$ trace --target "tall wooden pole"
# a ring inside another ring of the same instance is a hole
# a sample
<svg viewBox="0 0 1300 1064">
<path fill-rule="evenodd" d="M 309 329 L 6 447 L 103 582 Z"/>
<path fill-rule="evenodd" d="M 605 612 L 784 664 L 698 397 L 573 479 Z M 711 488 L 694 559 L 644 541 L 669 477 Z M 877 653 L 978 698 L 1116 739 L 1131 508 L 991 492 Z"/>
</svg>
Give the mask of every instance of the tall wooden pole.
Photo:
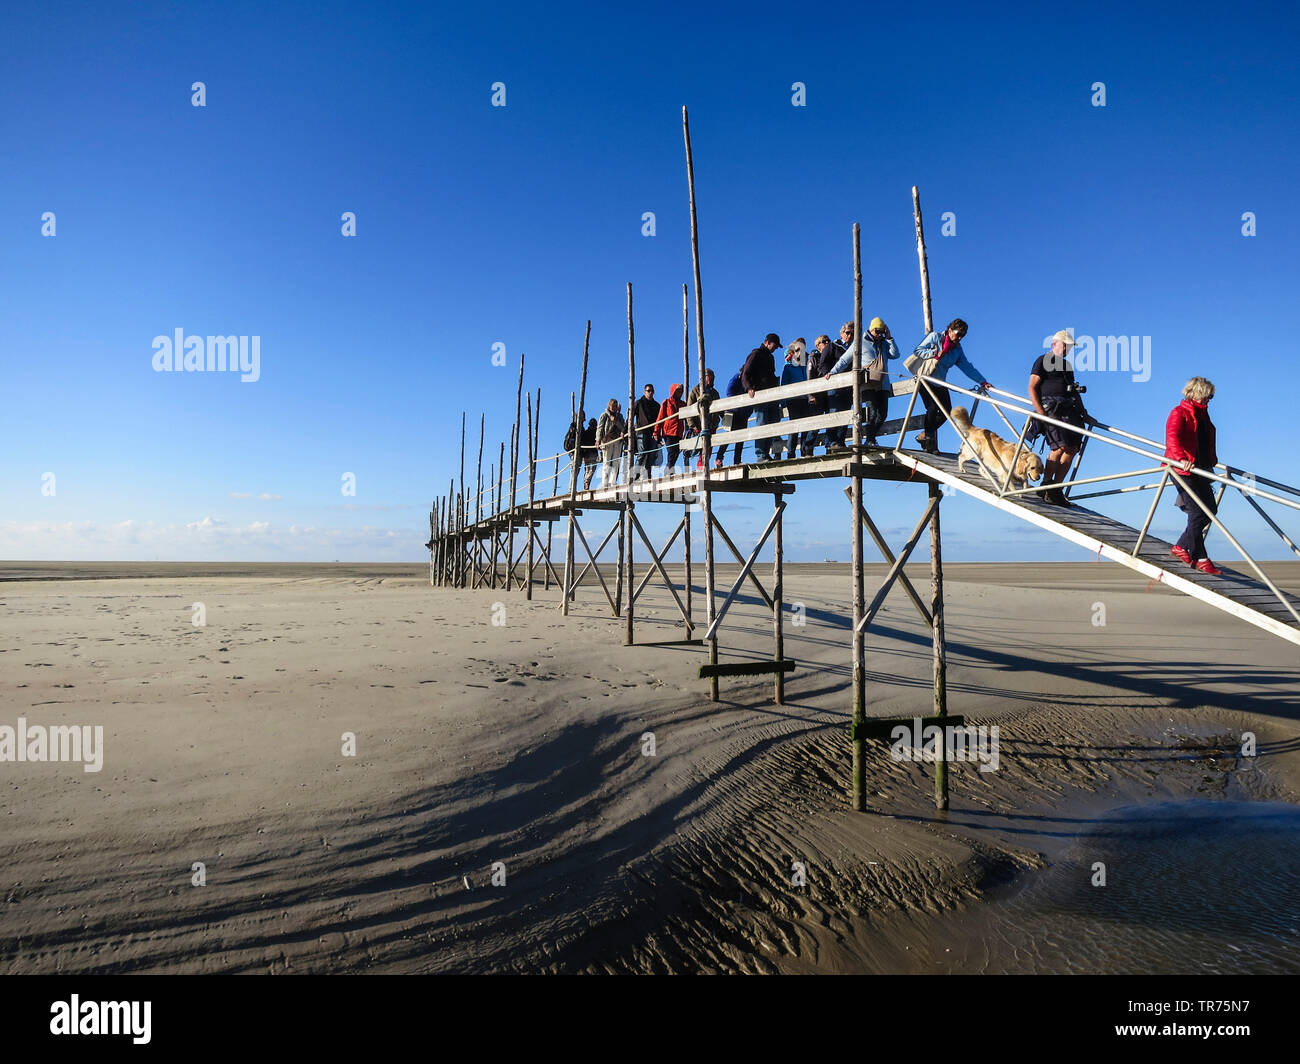
<svg viewBox="0 0 1300 1064">
<path fill-rule="evenodd" d="M 526 599 L 531 600 L 533 587 L 534 555 L 533 519 L 532 512 L 534 497 L 535 455 L 534 428 L 532 410 L 532 392 L 527 395 L 527 461 L 528 513 L 524 524 L 527 548 L 526 583 Z"/>
<path fill-rule="evenodd" d="M 773 615 L 775 659 L 778 663 L 784 662 L 783 641 L 783 520 L 785 503 L 782 494 L 778 491 L 774 496 L 774 502 L 778 515 L 773 535 L 774 539 L 773 604 Z M 784 672 L 779 669 L 775 674 L 774 701 L 779 705 L 784 705 Z"/>
<path fill-rule="evenodd" d="M 692 629 L 691 617 L 692 599 L 691 516 L 690 502 L 685 502 L 684 507 L 684 553 L 685 633 L 686 638 L 690 638 Z M 689 402 L 690 388 L 688 290 L 688 286 L 684 283 L 682 287 L 683 307 L 683 400 Z M 684 464 L 690 462 L 687 453 L 683 452 L 681 456 Z M 685 429 L 683 425 L 680 443 L 685 443 Z"/>
<path fill-rule="evenodd" d="M 947 716 L 946 689 L 946 651 L 940 513 L 942 493 L 939 485 L 931 481 L 928 494 L 934 501 L 930 524 L 932 593 L 931 610 L 933 621 L 932 635 L 934 715 L 941 718 Z M 947 810 L 949 802 L 945 741 L 941 739 L 935 769 L 935 800 L 937 810 Z"/>
<path fill-rule="evenodd" d="M 464 512 L 465 494 L 465 411 L 460 410 L 460 493 L 456 500 L 456 587 L 463 588 L 465 584 L 465 516 Z"/>
<path fill-rule="evenodd" d="M 852 760 L 852 806 L 857 811 L 865 811 L 865 741 L 862 732 L 865 721 L 865 636 L 862 626 L 865 609 L 865 594 L 863 560 L 863 529 L 859 515 L 862 509 L 863 493 L 861 470 L 861 370 L 863 349 L 862 332 L 862 285 L 860 251 L 860 226 L 855 222 L 853 230 L 854 290 L 855 335 L 853 365 L 853 466 L 851 508 L 852 544 L 853 611 L 854 623 L 852 650 L 853 659 Z"/>
<path fill-rule="evenodd" d="M 701 416 L 703 468 L 700 488 L 704 515 L 705 545 L 706 614 L 708 626 L 712 628 L 715 612 L 714 532 L 711 511 L 710 473 L 711 461 L 711 434 L 709 420 L 709 402 L 701 390 Z M 682 115 L 689 197 L 698 362 L 698 379 L 703 382 L 706 368 L 698 229 L 692 150 L 687 107 L 683 106 Z M 709 663 L 715 666 L 718 662 L 717 632 L 709 639 Z M 716 702 L 719 698 L 719 684 L 716 675 L 710 678 L 710 699 Z"/>
<path fill-rule="evenodd" d="M 480 426 L 480 440 L 478 452 L 477 475 L 477 489 L 475 499 L 475 523 L 474 536 L 476 569 L 473 587 L 478 588 L 482 582 L 482 574 L 477 565 L 479 552 L 478 545 L 481 532 L 483 486 L 482 469 L 482 459 L 484 442 L 485 422 L 485 414 L 481 413 Z"/>
<path fill-rule="evenodd" d="M 633 525 L 635 514 L 631 488 L 633 480 L 629 463 L 629 481 L 623 521 L 626 534 L 626 555 L 625 566 L 627 586 L 626 624 L 625 645 L 632 646 L 634 639 L 634 579 L 633 550 L 634 546 Z M 628 361 L 629 371 L 629 395 L 635 397 L 635 358 L 632 284 L 627 282 Z M 629 440 L 635 438 L 631 405 L 629 405 L 628 428 Z"/>
<path fill-rule="evenodd" d="M 494 590 L 496 586 L 498 541 L 495 529 L 496 495 L 496 472 L 495 467 L 490 461 L 489 465 L 488 498 L 489 515 L 486 522 L 490 540 L 488 555 L 489 568 L 487 576 L 488 587 Z"/>
<path fill-rule="evenodd" d="M 933 325 L 927 255 L 924 237 L 922 215 L 918 187 L 912 186 L 915 228 L 917 237 L 917 250 L 920 269 L 923 307 L 923 319 L 925 336 L 933 331 Z"/>
<path fill-rule="evenodd" d="M 497 468 L 496 495 L 493 517 L 494 524 L 493 535 L 493 588 L 498 587 L 498 556 L 501 546 L 501 539 L 496 533 L 495 524 L 504 507 L 504 466 L 506 454 L 504 440 L 499 443 L 499 458 Z"/>
<path fill-rule="evenodd" d="M 520 448 L 519 436 L 522 428 L 520 419 L 525 357 L 521 351 L 517 388 L 516 407 L 512 444 L 510 487 L 510 514 L 507 547 L 507 578 L 506 589 L 511 590 L 513 586 L 514 570 L 513 560 L 515 556 L 513 549 L 515 530 L 515 514 L 517 495 L 518 460 Z"/>
<path fill-rule="evenodd" d="M 571 584 L 573 577 L 575 516 L 574 511 L 578 470 L 578 458 L 581 454 L 581 439 L 579 434 L 572 465 L 572 470 L 569 505 L 568 535 L 566 545 L 565 582 L 562 597 L 562 613 L 567 616 L 569 601 L 572 593 Z M 589 344 L 591 323 L 588 319 L 584 341 L 581 382 L 575 416 L 576 420 L 580 421 L 584 415 L 585 391 L 587 375 Z"/>
</svg>

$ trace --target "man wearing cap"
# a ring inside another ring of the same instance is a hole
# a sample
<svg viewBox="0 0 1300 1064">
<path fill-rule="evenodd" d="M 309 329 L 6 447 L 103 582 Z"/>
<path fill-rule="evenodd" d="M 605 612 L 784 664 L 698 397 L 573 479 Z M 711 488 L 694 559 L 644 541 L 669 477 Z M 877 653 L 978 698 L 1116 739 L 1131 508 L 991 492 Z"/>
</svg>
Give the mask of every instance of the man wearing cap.
<svg viewBox="0 0 1300 1064">
<path fill-rule="evenodd" d="M 1032 365 L 1028 386 L 1028 394 L 1036 412 L 1080 428 L 1091 421 L 1081 398 L 1081 390 L 1075 381 L 1073 369 L 1067 357 L 1070 348 L 1077 345 L 1069 331 L 1061 330 L 1052 337 L 1050 352 L 1039 356 Z M 1035 420 L 1026 433 L 1026 444 L 1042 435 L 1050 448 L 1041 485 L 1043 500 L 1059 506 L 1071 506 L 1060 488 L 1052 486 L 1064 480 L 1082 444 L 1082 434 L 1060 426 Z"/>
<path fill-rule="evenodd" d="M 768 333 L 761 345 L 752 350 L 746 360 L 740 374 L 742 387 L 751 399 L 755 397 L 756 392 L 776 387 L 779 383 L 775 370 L 774 351 L 783 346 L 777 333 Z M 780 420 L 780 408 L 778 403 L 758 403 L 751 411 L 757 415 L 756 424 L 760 427 Z M 771 438 L 764 438 L 753 441 L 757 459 L 761 462 L 770 460 Z M 744 423 L 734 426 L 743 429 L 749 420 L 748 413 L 744 413 Z"/>
<path fill-rule="evenodd" d="M 864 441 L 866 446 L 877 447 L 876 435 L 886 419 L 888 398 L 892 395 L 892 387 L 887 381 L 887 361 L 900 358 L 900 354 L 887 326 L 881 318 L 876 317 L 869 323 L 861 364 L 867 371 L 863 386 L 865 432 Z M 827 377 L 852 370 L 856 344 L 855 340 L 830 369 Z M 833 409 L 846 410 L 851 403 L 852 389 L 837 389 L 835 393 L 839 401 L 833 404 Z M 843 426 L 833 430 L 835 442 L 842 447 L 847 431 Z"/>
</svg>

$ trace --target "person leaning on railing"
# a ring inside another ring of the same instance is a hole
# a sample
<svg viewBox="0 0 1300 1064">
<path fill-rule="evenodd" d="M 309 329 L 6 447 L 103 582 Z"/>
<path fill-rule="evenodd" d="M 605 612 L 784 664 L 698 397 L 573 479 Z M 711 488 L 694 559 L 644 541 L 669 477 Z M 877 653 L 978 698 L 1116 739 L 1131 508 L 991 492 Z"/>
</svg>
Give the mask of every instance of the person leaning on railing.
<svg viewBox="0 0 1300 1064">
<path fill-rule="evenodd" d="M 1077 345 L 1068 330 L 1062 330 L 1053 335 L 1050 353 L 1040 355 L 1032 365 L 1028 385 L 1028 394 L 1036 412 L 1081 428 L 1092 422 L 1081 397 L 1083 389 L 1076 383 L 1072 366 L 1068 360 L 1069 349 Z M 1045 464 L 1041 486 L 1043 500 L 1063 507 L 1071 505 L 1060 488 L 1052 487 L 1064 480 L 1082 445 L 1083 435 L 1057 425 L 1033 420 L 1025 435 L 1025 445 L 1030 445 L 1041 436 L 1045 438 L 1050 449 Z"/>
<path fill-rule="evenodd" d="M 611 398 L 606 409 L 601 415 L 597 428 L 596 443 L 601 448 L 604 461 L 602 473 L 602 487 L 611 487 L 618 482 L 620 461 L 623 455 L 627 426 L 621 412 L 619 401 L 615 398 Z"/>
<path fill-rule="evenodd" d="M 886 382 L 888 361 L 899 359 L 899 351 L 884 321 L 877 316 L 869 323 L 861 363 L 867 373 L 863 385 L 865 431 L 864 442 L 866 446 L 877 447 L 876 436 L 887 417 L 887 403 L 892 391 Z M 830 369 L 826 377 L 852 370 L 856 346 L 855 340 Z M 835 390 L 837 398 L 832 407 L 836 410 L 847 409 L 851 403 L 852 389 Z M 847 431 L 843 426 L 834 430 L 836 442 L 842 446 Z"/>
<path fill-rule="evenodd" d="M 1218 513 L 1212 480 L 1190 473 L 1192 466 L 1212 471 L 1217 463 L 1216 430 L 1208 413 L 1208 402 L 1215 396 L 1215 387 L 1207 378 L 1197 376 L 1188 380 L 1183 389 L 1184 400 L 1170 412 L 1166 425 L 1166 458 L 1178 463 L 1172 470 L 1178 494 L 1175 504 L 1187 514 L 1187 527 L 1170 552 L 1186 564 L 1210 575 L 1220 575 L 1221 571 L 1206 555 L 1204 536 L 1212 522 L 1209 515 Z M 1197 505 L 1198 498 L 1205 508 Z"/>
<path fill-rule="evenodd" d="M 951 366 L 956 365 L 976 384 L 976 391 L 985 392 L 991 385 L 966 357 L 960 343 L 968 331 L 967 323 L 958 318 L 953 320 L 942 332 L 931 332 L 918 344 L 913 353 L 916 358 L 936 360 L 928 375 L 944 381 Z M 951 411 L 951 396 L 946 388 L 932 384 L 926 386 L 925 382 L 917 382 L 925 410 L 923 433 L 917 435 L 916 440 L 926 453 L 938 454 L 937 431 Z"/>
<path fill-rule="evenodd" d="M 688 400 L 688 405 L 697 405 L 706 394 L 711 404 L 721 398 L 714 384 L 715 378 L 713 370 L 705 368 L 703 384 L 698 383 L 691 389 Z M 688 419 L 687 427 L 689 435 L 695 436 L 703 433 L 703 417 L 698 415 Z M 710 412 L 708 420 L 710 437 L 716 432 L 722 415 Z M 704 463 L 709 460 L 709 454 L 701 453 L 697 459 L 696 469 L 703 469 Z M 719 468 L 722 464 L 721 456 L 716 463 Z"/>
</svg>

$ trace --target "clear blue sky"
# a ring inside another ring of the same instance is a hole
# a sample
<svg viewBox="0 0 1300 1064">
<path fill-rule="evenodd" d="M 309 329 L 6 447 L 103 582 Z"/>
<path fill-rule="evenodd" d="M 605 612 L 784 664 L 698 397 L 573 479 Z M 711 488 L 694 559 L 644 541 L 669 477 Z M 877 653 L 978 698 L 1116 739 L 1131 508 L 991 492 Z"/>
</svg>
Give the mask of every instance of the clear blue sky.
<svg viewBox="0 0 1300 1064">
<path fill-rule="evenodd" d="M 994 384 L 1021 392 L 1044 337 L 1057 329 L 1152 337 L 1150 380 L 1112 372 L 1087 375 L 1089 408 L 1104 420 L 1157 437 L 1189 374 L 1214 378 L 1221 458 L 1282 480 L 1295 480 L 1290 423 L 1266 398 L 1290 390 L 1300 211 L 1296 199 L 1300 17 L 1279 5 L 926 5 L 922 8 L 761 4 L 613 8 L 607 5 L 9 3 L 0 16 L 0 336 L 5 401 L 0 430 L 0 555 L 11 558 L 422 560 L 429 503 L 458 469 L 460 412 L 486 413 L 490 456 L 510 430 L 519 353 L 528 353 L 526 386 L 543 388 L 542 450 L 559 450 L 578 377 L 584 321 L 593 320 L 589 410 L 627 391 L 624 283 L 635 284 L 639 376 L 665 390 L 681 377 L 680 285 L 691 278 L 680 108 L 689 105 L 696 153 L 708 359 L 724 381 L 768 330 L 811 339 L 852 315 L 851 224 L 863 224 L 866 316 L 881 314 L 907 349 L 922 335 L 909 187 L 919 184 L 926 213 L 936 320 L 968 320 L 967 354 Z M 1077 550 L 963 499 L 948 507 L 946 555 L 958 560 L 1079 557 Z M 260 336 L 260 377 L 153 371 L 153 338 L 175 331 Z M 839 486 L 801 485 L 786 528 L 787 558 L 848 558 L 849 518 Z M 920 489 L 878 484 L 867 496 L 882 525 L 900 536 L 924 503 Z M 762 510 L 731 512 L 741 534 L 762 528 Z M 1155 530 L 1168 536 L 1182 519 L 1167 499 Z M 357 236 L 340 235 L 342 212 L 356 212 Z M 206 83 L 206 107 L 191 107 L 192 82 Z M 657 235 L 641 236 L 643 211 L 656 212 Z M 791 105 L 793 82 L 805 82 L 807 106 Z M 956 215 L 956 235 L 939 235 L 944 211 Z M 490 106 L 496 81 L 506 83 L 506 107 Z M 1256 214 L 1257 236 L 1242 236 L 1243 212 Z M 56 214 L 56 236 L 40 234 L 45 211 Z M 1096 81 L 1106 83 L 1106 107 L 1091 105 Z M 496 342 L 506 345 L 507 367 L 490 364 Z M 356 474 L 355 497 L 339 490 L 346 472 Z"/>
</svg>

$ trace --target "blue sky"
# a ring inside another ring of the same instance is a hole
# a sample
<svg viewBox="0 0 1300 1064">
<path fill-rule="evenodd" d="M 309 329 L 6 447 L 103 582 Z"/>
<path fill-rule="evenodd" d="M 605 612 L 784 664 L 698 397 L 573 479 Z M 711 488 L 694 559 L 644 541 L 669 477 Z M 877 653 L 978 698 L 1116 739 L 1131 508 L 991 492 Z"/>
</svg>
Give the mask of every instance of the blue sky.
<svg viewBox="0 0 1300 1064">
<path fill-rule="evenodd" d="M 8 3 L 0 16 L 0 347 L 6 398 L 0 429 L 0 556 L 38 559 L 422 560 L 429 502 L 458 470 L 460 413 L 487 414 L 488 454 L 510 433 L 519 353 L 527 352 L 527 388 L 543 388 L 542 451 L 558 451 L 578 381 L 584 322 L 593 320 L 589 410 L 627 391 L 624 284 L 635 285 L 638 376 L 665 391 L 681 377 L 681 284 L 691 278 L 680 108 L 689 105 L 696 161 L 708 360 L 724 381 L 768 330 L 810 339 L 852 316 L 851 223 L 863 225 L 865 315 L 881 314 L 907 349 L 922 335 L 909 187 L 919 184 L 926 213 L 935 319 L 966 318 L 968 355 L 994 384 L 1021 392 L 1044 337 L 1063 326 L 1082 334 L 1150 336 L 1151 375 L 1087 374 L 1089 408 L 1101 419 L 1155 437 L 1190 374 L 1214 378 L 1221 459 L 1291 481 L 1290 426 L 1260 398 L 1288 383 L 1293 347 L 1285 338 L 1297 291 L 1297 14 L 1257 5 L 927 6 L 917 9 L 759 4 L 616 9 L 603 5 L 86 4 Z M 955 560 L 1077 559 L 1078 550 L 963 499 L 950 503 L 946 555 Z M 260 376 L 154 372 L 152 340 L 175 331 L 260 337 Z M 791 559 L 847 558 L 850 523 L 838 485 L 800 484 L 785 533 Z M 867 492 L 879 524 L 901 535 L 924 504 L 919 488 L 883 484 Z M 762 529 L 762 509 L 731 512 L 739 532 Z M 1170 536 L 1182 517 L 1167 498 L 1154 530 Z M 1145 501 L 1128 499 L 1110 512 L 1140 520 Z M 1089 473 L 1121 468 L 1117 460 L 1089 455 Z M 340 235 L 342 212 L 355 211 L 357 236 Z M 506 84 L 506 107 L 491 107 L 493 82 Z M 193 82 L 205 82 L 206 107 L 191 106 Z M 642 212 L 656 213 L 656 235 L 642 236 Z M 955 236 L 939 235 L 943 211 L 955 215 Z M 1106 107 L 1092 106 L 1094 81 L 1106 84 Z M 806 84 L 806 106 L 792 106 L 793 82 Z M 1242 236 L 1245 211 L 1256 215 L 1257 236 Z M 55 212 L 56 235 L 41 235 L 45 211 Z M 505 344 L 507 366 L 492 366 L 494 343 Z"/>
</svg>

